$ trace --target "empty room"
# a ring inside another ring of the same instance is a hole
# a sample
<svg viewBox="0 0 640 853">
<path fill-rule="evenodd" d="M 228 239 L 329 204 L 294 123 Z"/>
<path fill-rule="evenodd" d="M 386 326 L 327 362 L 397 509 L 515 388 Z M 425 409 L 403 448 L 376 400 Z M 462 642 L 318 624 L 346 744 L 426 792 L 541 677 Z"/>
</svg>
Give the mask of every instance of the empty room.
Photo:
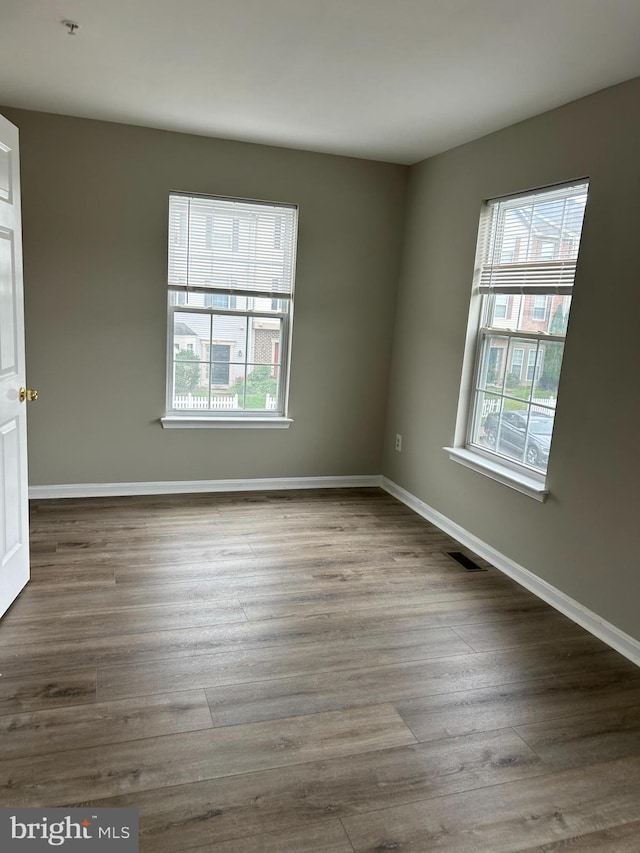
<svg viewBox="0 0 640 853">
<path fill-rule="evenodd" d="M 640 6 L 636 0 L 216 0 L 0 1 L 0 849 L 167 853 L 421 853 L 638 853 L 640 849 L 640 458 L 637 446 L 640 190 Z"/>
</svg>

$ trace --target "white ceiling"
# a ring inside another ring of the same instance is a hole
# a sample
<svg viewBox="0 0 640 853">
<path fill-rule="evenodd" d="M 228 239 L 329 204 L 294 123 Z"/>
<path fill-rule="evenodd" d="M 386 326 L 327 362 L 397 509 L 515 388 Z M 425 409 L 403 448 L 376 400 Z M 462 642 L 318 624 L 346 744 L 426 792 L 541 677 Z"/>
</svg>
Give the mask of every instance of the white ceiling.
<svg viewBox="0 0 640 853">
<path fill-rule="evenodd" d="M 0 104 L 227 138 L 404 163 L 411 163 L 613 84 L 640 75 L 640 0 L 45 0 L 0 0 Z M 82 24 L 77 36 L 69 36 L 60 22 L 67 17 Z"/>
</svg>

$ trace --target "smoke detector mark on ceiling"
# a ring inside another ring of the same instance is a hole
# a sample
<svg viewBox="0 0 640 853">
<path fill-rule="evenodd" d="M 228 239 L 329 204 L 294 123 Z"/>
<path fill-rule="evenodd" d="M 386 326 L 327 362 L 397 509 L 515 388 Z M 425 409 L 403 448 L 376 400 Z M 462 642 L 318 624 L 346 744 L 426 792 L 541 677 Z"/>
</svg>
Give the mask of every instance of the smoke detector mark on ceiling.
<svg viewBox="0 0 640 853">
<path fill-rule="evenodd" d="M 68 35 L 75 36 L 81 25 L 76 22 L 69 20 L 64 20 L 60 23 L 67 28 Z"/>
</svg>

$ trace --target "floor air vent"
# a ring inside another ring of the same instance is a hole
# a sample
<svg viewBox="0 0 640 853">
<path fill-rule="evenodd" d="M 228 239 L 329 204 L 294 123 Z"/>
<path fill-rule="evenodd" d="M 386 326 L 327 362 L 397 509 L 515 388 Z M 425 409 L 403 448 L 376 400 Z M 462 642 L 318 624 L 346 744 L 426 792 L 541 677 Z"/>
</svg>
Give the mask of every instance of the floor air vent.
<svg viewBox="0 0 640 853">
<path fill-rule="evenodd" d="M 458 551 L 445 552 L 450 557 L 464 567 L 469 572 L 487 571 L 487 569 L 482 567 L 476 563 L 470 558 L 463 553 Z"/>
</svg>

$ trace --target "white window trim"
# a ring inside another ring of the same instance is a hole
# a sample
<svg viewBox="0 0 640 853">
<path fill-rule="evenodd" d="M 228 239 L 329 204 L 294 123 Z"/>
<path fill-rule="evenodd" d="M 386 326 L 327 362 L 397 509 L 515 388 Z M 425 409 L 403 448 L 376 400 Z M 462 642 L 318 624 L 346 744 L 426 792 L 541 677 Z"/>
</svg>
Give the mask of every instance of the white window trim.
<svg viewBox="0 0 640 853">
<path fill-rule="evenodd" d="M 254 429 L 288 429 L 294 422 L 292 418 L 279 416 L 269 417 L 224 417 L 207 415 L 199 416 L 189 414 L 187 415 L 168 415 L 160 419 L 163 428 L 168 429 L 182 428 L 197 429 L 243 428 Z"/>
<path fill-rule="evenodd" d="M 549 491 L 544 480 L 537 478 L 534 474 L 528 475 L 522 471 L 511 468 L 506 461 L 502 464 L 497 457 L 493 458 L 486 457 L 478 451 L 464 447 L 454 447 L 446 446 L 442 448 L 448 453 L 450 459 L 509 487 L 541 502 L 545 501 Z"/>
<path fill-rule="evenodd" d="M 484 322 L 481 322 L 486 290 L 481 286 L 482 268 L 479 262 L 481 241 L 485 240 L 491 217 L 490 206 L 486 202 L 481 213 L 478 234 L 478 242 L 471 298 L 465 340 L 462 372 L 453 445 L 442 447 L 451 460 L 538 501 L 544 502 L 549 494 L 547 484 L 548 472 L 540 474 L 488 452 L 470 444 L 469 433 L 471 428 L 470 417 L 475 398 L 476 374 L 480 367 L 480 349 Z M 542 333 L 528 332 L 524 333 L 493 328 L 496 335 L 566 341 L 566 335 L 558 336 Z M 554 292 L 572 294 L 573 288 L 567 289 L 560 285 Z M 589 179 L 585 178 L 565 184 L 589 183 Z M 515 200 L 530 193 L 525 192 L 513 195 Z M 501 295 L 511 292 L 511 288 L 503 288 Z M 521 293 L 520 288 L 514 288 L 513 293 Z M 536 293 L 536 288 L 530 288 L 529 293 Z"/>
</svg>

